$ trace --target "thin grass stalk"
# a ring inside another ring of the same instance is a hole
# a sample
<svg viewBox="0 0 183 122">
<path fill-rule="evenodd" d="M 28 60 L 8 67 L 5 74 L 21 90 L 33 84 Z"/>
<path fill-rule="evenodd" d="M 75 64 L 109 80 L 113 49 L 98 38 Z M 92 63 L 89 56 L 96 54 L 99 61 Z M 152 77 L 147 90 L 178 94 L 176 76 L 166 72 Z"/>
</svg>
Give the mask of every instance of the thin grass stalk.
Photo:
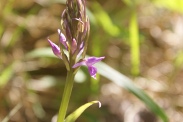
<svg viewBox="0 0 183 122">
<path fill-rule="evenodd" d="M 140 71 L 139 72 L 140 62 L 139 45 L 139 34 L 138 27 L 137 14 L 135 9 L 133 9 L 132 12 L 130 20 L 129 30 L 130 36 L 131 53 L 131 61 L 132 67 L 131 71 L 133 75 L 138 75 Z"/>
</svg>

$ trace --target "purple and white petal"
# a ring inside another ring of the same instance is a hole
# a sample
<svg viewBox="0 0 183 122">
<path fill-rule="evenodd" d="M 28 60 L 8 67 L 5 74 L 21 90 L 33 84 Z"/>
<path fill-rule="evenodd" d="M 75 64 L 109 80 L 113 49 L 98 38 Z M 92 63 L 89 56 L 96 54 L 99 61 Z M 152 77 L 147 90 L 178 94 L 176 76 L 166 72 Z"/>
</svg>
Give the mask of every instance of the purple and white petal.
<svg viewBox="0 0 183 122">
<path fill-rule="evenodd" d="M 97 68 L 93 66 L 89 66 L 88 69 L 89 72 L 91 77 L 94 77 L 92 78 L 96 79 Z"/>
<path fill-rule="evenodd" d="M 100 61 L 106 57 L 90 57 L 86 59 L 86 65 L 89 66 L 90 66 Z"/>
<path fill-rule="evenodd" d="M 49 39 L 48 38 L 48 42 L 50 43 L 53 53 L 59 58 L 62 59 L 60 48 L 54 43 Z"/>
<path fill-rule="evenodd" d="M 67 43 L 66 42 L 66 38 L 63 33 L 62 34 L 60 29 L 58 29 L 59 39 L 60 43 L 63 44 L 66 49 L 68 49 Z"/>
<path fill-rule="evenodd" d="M 77 67 L 86 65 L 86 61 L 84 60 L 82 61 L 77 63 L 72 66 L 72 68 L 76 68 Z"/>
</svg>

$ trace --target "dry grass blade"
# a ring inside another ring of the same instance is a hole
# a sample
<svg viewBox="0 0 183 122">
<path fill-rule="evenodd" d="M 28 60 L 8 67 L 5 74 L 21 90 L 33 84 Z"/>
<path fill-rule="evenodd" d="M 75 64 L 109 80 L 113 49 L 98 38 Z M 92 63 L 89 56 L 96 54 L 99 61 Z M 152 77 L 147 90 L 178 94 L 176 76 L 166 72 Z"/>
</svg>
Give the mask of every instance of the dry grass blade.
<svg viewBox="0 0 183 122">
<path fill-rule="evenodd" d="M 8 122 L 9 121 L 11 117 L 13 117 L 18 110 L 22 107 L 22 103 L 20 103 L 16 105 L 11 111 L 2 121 L 3 122 Z"/>
</svg>

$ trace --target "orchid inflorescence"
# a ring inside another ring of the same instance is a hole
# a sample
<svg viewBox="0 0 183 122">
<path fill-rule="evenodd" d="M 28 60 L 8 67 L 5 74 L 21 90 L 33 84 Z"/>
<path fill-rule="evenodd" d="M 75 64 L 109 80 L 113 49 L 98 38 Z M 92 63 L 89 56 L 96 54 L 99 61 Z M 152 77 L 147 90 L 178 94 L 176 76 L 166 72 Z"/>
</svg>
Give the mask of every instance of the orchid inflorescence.
<svg viewBox="0 0 183 122">
<path fill-rule="evenodd" d="M 54 43 L 48 38 L 48 42 L 49 42 L 52 48 L 53 53 L 59 58 L 63 60 L 65 64 L 68 71 L 71 70 L 76 70 L 81 66 L 87 66 L 91 77 L 96 78 L 97 69 L 93 65 L 98 62 L 105 58 L 103 57 L 93 57 L 85 58 L 87 46 L 88 44 L 88 40 L 90 29 L 90 25 L 89 20 L 86 14 L 85 0 L 67 0 L 66 4 L 66 8 L 63 12 L 61 18 L 61 29 L 62 30 L 58 29 L 59 40 L 60 46 L 58 46 Z M 66 56 L 65 50 L 69 53 Z"/>
</svg>

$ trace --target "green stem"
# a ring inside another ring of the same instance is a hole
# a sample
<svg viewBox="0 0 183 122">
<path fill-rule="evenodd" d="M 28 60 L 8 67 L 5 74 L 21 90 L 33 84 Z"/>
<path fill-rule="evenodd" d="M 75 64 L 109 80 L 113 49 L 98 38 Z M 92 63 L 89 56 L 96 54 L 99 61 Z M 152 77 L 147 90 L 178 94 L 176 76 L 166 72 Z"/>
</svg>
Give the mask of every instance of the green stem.
<svg viewBox="0 0 183 122">
<path fill-rule="evenodd" d="M 74 75 L 73 70 L 71 70 L 67 72 L 67 75 L 66 82 L 63 95 L 61 105 L 59 111 L 57 122 L 64 122 L 64 121 L 66 114 L 70 98 L 73 86 L 74 80 L 75 73 Z"/>
<path fill-rule="evenodd" d="M 140 54 L 139 49 L 140 51 L 139 46 L 139 37 L 138 26 L 137 13 L 135 8 L 135 4 L 134 7 L 132 11 L 132 14 L 130 20 L 129 31 L 130 35 L 131 51 L 131 56 L 132 70 L 132 74 L 134 75 L 138 75 L 140 71 L 139 72 L 140 62 Z"/>
</svg>

